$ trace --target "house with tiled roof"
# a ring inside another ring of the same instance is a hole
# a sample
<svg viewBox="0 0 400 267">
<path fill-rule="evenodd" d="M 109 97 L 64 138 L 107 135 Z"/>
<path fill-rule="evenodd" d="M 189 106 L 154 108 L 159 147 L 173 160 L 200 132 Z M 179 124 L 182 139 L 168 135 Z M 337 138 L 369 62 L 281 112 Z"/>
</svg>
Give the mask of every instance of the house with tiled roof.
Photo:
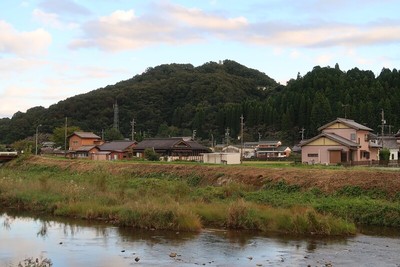
<svg viewBox="0 0 400 267">
<path fill-rule="evenodd" d="M 149 148 L 152 149 L 162 157 L 165 157 L 169 160 L 195 160 L 200 157 L 204 153 L 209 153 L 210 149 L 190 139 L 178 137 L 172 138 L 153 138 L 145 139 L 139 143 L 134 147 L 133 152 L 139 157 L 144 157 L 144 151 Z"/>
<path fill-rule="evenodd" d="M 378 159 L 379 145 L 372 133 L 372 129 L 364 125 L 358 123 L 353 120 L 341 118 L 338 118 L 318 128 L 321 133 L 313 138 L 303 141 L 300 145 L 302 154 L 302 162 L 312 164 L 310 163 L 328 164 L 349 163 L 355 161 L 369 161 Z"/>
<path fill-rule="evenodd" d="M 137 143 L 136 141 L 124 140 L 116 140 L 118 141 L 114 141 L 106 142 L 101 145 L 96 146 L 91 152 L 90 157 L 91 159 L 96 160 L 119 160 L 132 158 L 133 154 L 133 149 L 136 145 Z"/>
<path fill-rule="evenodd" d="M 97 145 L 101 145 L 103 143 L 102 138 L 92 132 L 74 132 L 74 133 L 68 136 L 69 144 L 69 149 L 68 153 L 71 158 L 85 158 L 89 157 L 89 155 Z"/>
</svg>

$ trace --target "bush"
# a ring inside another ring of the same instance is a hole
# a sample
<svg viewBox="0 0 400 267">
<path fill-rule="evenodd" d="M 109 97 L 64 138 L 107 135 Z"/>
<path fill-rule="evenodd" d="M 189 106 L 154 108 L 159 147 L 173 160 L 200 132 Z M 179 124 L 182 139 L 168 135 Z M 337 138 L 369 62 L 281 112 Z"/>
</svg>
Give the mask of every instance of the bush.
<svg viewBox="0 0 400 267">
<path fill-rule="evenodd" d="M 388 161 L 390 158 L 390 150 L 386 148 L 384 148 L 380 150 L 379 153 L 379 159 L 382 161 Z"/>
<path fill-rule="evenodd" d="M 155 149 L 150 148 L 146 148 L 144 151 L 144 156 L 147 160 L 154 161 L 159 161 L 160 155 L 153 150 Z"/>
</svg>

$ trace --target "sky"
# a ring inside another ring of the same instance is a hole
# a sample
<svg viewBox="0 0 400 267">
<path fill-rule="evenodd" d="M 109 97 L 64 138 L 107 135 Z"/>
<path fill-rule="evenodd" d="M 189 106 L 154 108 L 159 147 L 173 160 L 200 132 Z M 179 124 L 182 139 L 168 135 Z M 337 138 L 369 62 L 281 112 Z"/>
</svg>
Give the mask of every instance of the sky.
<svg viewBox="0 0 400 267">
<path fill-rule="evenodd" d="M 304 75 L 316 66 L 334 66 L 338 63 L 341 70 L 347 71 L 356 67 L 363 70 L 372 70 L 377 77 L 383 68 L 398 69 L 400 65 L 400 2 L 395 0 L 220 0 L 22 0 L 0 0 L 0 118 L 11 117 L 18 111 L 23 112 L 35 106 L 47 107 L 69 97 L 114 84 L 142 73 L 149 67 L 173 63 L 188 63 L 198 66 L 211 61 L 217 62 L 228 59 L 263 72 L 283 85 L 299 73 Z"/>
</svg>

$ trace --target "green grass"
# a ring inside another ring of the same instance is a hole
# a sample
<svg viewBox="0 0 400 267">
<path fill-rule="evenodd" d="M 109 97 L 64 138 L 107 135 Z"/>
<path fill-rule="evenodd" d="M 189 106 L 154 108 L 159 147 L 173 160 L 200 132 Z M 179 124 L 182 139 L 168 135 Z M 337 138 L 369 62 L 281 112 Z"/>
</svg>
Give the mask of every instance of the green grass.
<svg viewBox="0 0 400 267">
<path fill-rule="evenodd" d="M 87 164 L 96 164 L 96 171 L 72 171 L 55 166 L 38 165 L 21 163 L 21 164 L 0 168 L 0 204 L 5 207 L 57 215 L 107 221 L 117 225 L 150 229 L 166 229 L 186 231 L 197 231 L 205 227 L 217 227 L 233 229 L 245 229 L 296 234 L 346 235 L 356 233 L 355 224 L 362 224 L 400 227 L 400 205 L 399 198 L 389 199 L 383 190 L 363 190 L 358 187 L 345 187 L 330 195 L 326 195 L 316 188 L 305 190 L 295 185 L 289 185 L 282 181 L 277 183 L 267 183 L 260 189 L 239 183 L 229 183 L 223 186 L 208 185 L 194 173 L 186 177 L 179 177 L 172 174 L 156 173 L 137 174 L 134 164 L 132 168 L 116 174 L 109 171 L 106 164 L 87 162 Z"/>
</svg>

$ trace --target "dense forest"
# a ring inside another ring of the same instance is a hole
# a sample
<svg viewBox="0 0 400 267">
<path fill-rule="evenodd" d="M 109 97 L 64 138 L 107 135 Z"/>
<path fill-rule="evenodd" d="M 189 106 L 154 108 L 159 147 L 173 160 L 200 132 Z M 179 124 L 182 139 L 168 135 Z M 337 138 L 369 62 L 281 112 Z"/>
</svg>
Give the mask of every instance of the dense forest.
<svg viewBox="0 0 400 267">
<path fill-rule="evenodd" d="M 299 74 L 285 85 L 281 85 L 260 71 L 248 68 L 229 59 L 219 63 L 210 62 L 198 67 L 187 64 L 170 64 L 149 68 L 143 73 L 125 81 L 66 99 L 47 108 L 41 107 L 34 107 L 24 112 L 16 112 L 11 119 L 7 118 L 0 119 L 0 143 L 7 144 L 35 135 L 36 125 L 42 125 L 40 129 L 42 133 L 52 133 L 55 128 L 64 126 L 66 116 L 69 124 L 87 131 L 92 131 L 100 135 L 103 131 L 112 128 L 114 115 L 113 106 L 117 101 L 119 109 L 119 130 L 124 137 L 131 137 L 131 120 L 135 120 L 135 138 L 139 140 L 144 137 L 190 136 L 195 129 L 197 139 L 206 142 L 212 138 L 219 143 L 228 141 L 235 142 L 240 132 L 240 116 L 244 115 L 244 141 L 250 141 L 272 139 L 279 139 L 291 144 L 298 142 L 301 137 L 300 131 L 304 128 L 305 138 L 315 136 L 318 127 L 337 117 L 346 117 L 366 125 L 376 132 L 381 132 L 381 111 L 384 110 L 386 122 L 385 133 L 396 132 L 400 127 L 400 120 L 397 115 L 400 114 L 400 73 L 396 70 L 383 69 L 377 78 L 372 71 L 365 71 L 355 68 L 345 72 L 340 69 L 338 63 L 333 67 L 315 67 L 303 77 Z"/>
</svg>

